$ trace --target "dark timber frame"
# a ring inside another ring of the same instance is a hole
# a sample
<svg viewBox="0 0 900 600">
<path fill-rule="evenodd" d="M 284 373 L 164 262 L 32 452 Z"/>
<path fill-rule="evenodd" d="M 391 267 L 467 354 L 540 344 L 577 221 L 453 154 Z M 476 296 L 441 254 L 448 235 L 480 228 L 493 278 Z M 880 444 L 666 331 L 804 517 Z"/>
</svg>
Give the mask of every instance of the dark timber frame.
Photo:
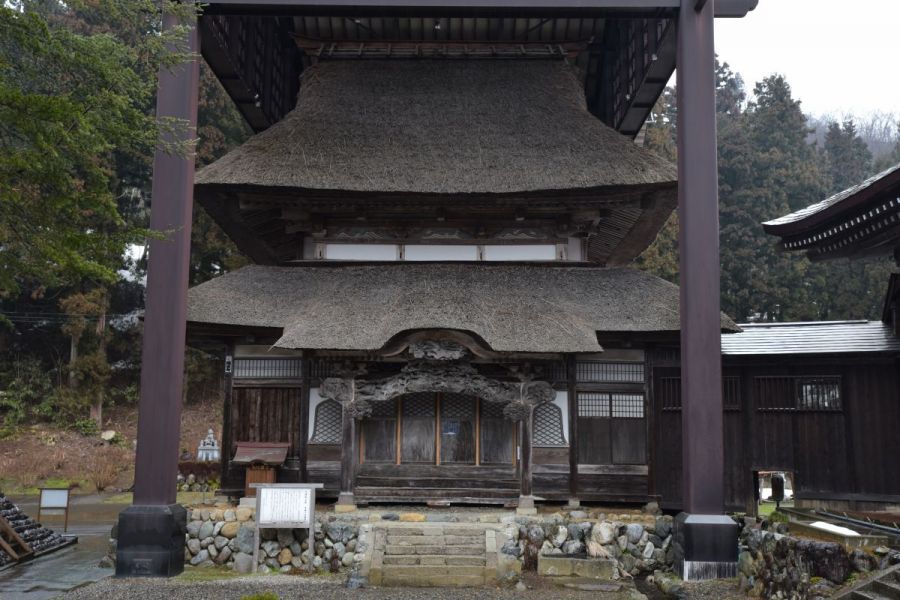
<svg viewBox="0 0 900 600">
<path fill-rule="evenodd" d="M 361 9 L 379 14 L 396 14 L 410 11 L 455 13 L 548 15 L 590 13 L 616 14 L 619 18 L 677 16 L 679 81 L 679 172 L 681 205 L 682 349 L 685 358 L 682 371 L 685 475 L 684 484 L 687 511 L 713 517 L 681 519 L 681 565 L 722 564 L 737 559 L 729 531 L 721 535 L 723 460 L 720 393 L 716 160 L 713 61 L 713 20 L 718 4 L 722 15 L 741 16 L 756 5 L 754 0 L 574 0 L 549 2 L 544 0 L 470 0 L 451 3 L 438 0 L 318 0 L 270 0 L 266 2 L 222 0 L 209 5 L 208 13 L 251 15 L 332 12 Z M 161 145 L 154 162 L 152 226 L 166 237 L 151 242 L 148 275 L 134 504 L 120 515 L 117 575 L 171 576 L 182 571 L 185 521 L 184 509 L 174 503 L 178 448 L 194 168 L 192 155 L 168 154 Z M 196 126 L 199 64 L 196 60 L 159 74 L 157 115 L 181 119 L 189 125 L 181 140 L 193 139 Z M 251 88 L 249 99 L 265 107 L 255 126 L 262 127 L 290 104 L 268 98 Z M 605 117 L 623 124 L 623 132 L 634 132 L 638 118 L 632 120 L 628 109 L 614 105 L 619 89 L 609 94 Z M 623 93 L 633 105 L 654 100 L 632 89 Z M 713 576 L 727 571 L 682 569 L 684 577 Z M 645 77 L 643 83 L 661 92 L 664 81 Z M 291 81 L 281 80 L 281 99 L 291 95 Z M 343 434 L 355 444 L 352 419 Z M 189 34 L 192 48 L 199 46 L 196 28 Z M 164 27 L 171 28 L 176 22 L 171 15 L 164 18 Z M 209 62 L 214 62 L 204 38 L 203 52 Z M 287 67 L 279 71 L 287 77 L 292 71 Z M 701 429 L 704 435 L 690 435 Z"/>
</svg>

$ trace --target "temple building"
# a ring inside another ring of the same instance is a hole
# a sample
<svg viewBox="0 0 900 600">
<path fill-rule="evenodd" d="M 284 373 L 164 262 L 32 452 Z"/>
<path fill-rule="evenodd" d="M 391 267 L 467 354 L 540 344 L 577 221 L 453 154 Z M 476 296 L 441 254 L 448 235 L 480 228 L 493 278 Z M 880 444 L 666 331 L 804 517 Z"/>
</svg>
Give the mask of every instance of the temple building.
<svg viewBox="0 0 900 600">
<path fill-rule="evenodd" d="M 297 107 L 279 122 L 196 174 L 196 198 L 256 264 L 196 286 L 189 294 L 189 334 L 225 338 L 234 358 L 224 448 L 244 442 L 285 442 L 289 445 L 280 479 L 321 481 L 348 503 L 416 500 L 531 505 L 534 496 L 557 500 L 647 501 L 652 498 L 648 425 L 649 349 L 678 340 L 678 290 L 672 284 L 625 266 L 651 242 L 675 206 L 675 167 L 606 125 L 589 112 L 578 70 L 561 57 L 363 60 L 338 57 L 304 70 Z M 244 471 L 226 460 L 225 489 L 243 489 Z M 723 316 L 722 330 L 738 330 Z"/>
<path fill-rule="evenodd" d="M 716 17 L 744 17 L 757 0 L 569 0 L 510 2 L 503 0 L 213 0 L 186 35 L 187 45 L 199 51 L 257 135 L 196 174 L 192 160 L 159 146 L 155 155 L 151 227 L 162 234 L 150 242 L 134 501 L 120 516 L 117 573 L 175 575 L 183 562 L 185 512 L 173 496 L 185 341 L 225 345 L 226 386 L 222 451 L 224 492 L 241 496 L 253 481 L 321 482 L 340 510 L 377 502 L 492 503 L 533 512 L 535 501 L 663 501 L 683 511 L 675 523 L 678 570 L 687 579 L 735 575 L 737 528 L 726 508 L 720 336 L 741 331 L 719 308 L 713 23 Z M 191 204 L 195 198 L 254 264 L 187 290 Z M 678 167 L 633 142 L 675 70 L 680 88 L 693 90 L 678 100 Z M 680 288 L 628 266 L 654 239 L 677 204 L 681 236 Z M 197 126 L 197 60 L 160 73 L 157 114 Z M 675 368 L 681 391 L 663 439 L 654 373 Z M 172 134 L 179 141 L 190 142 L 191 130 Z M 175 28 L 179 18 L 169 15 L 163 27 Z"/>
</svg>

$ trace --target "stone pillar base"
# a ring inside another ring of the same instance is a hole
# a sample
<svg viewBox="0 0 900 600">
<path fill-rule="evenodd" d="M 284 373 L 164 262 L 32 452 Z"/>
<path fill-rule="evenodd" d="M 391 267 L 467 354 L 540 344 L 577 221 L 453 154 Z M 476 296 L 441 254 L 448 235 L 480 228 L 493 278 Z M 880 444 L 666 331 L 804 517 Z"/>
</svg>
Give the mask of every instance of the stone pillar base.
<svg viewBox="0 0 900 600">
<path fill-rule="evenodd" d="M 680 513 L 675 519 L 673 540 L 674 548 L 675 570 L 684 581 L 697 581 L 736 577 L 740 526 L 726 515 L 707 515 Z"/>
<path fill-rule="evenodd" d="M 184 568 L 186 524 L 187 515 L 185 508 L 179 504 L 142 506 L 138 505 L 129 506 L 119 514 L 116 571 L 116 577 L 172 577 L 181 574 Z"/>
<path fill-rule="evenodd" d="M 573 509 L 579 509 L 581 506 L 580 500 L 577 498 L 569 498 L 568 500 L 567 507 Z"/>
<path fill-rule="evenodd" d="M 342 513 L 353 512 L 357 510 L 357 507 L 355 503 L 354 494 L 351 492 L 340 492 L 337 502 L 334 507 L 335 512 Z"/>
<path fill-rule="evenodd" d="M 534 502 L 534 496 L 520 496 L 518 500 L 518 504 L 515 512 L 519 515 L 533 515 L 538 513 Z"/>
</svg>

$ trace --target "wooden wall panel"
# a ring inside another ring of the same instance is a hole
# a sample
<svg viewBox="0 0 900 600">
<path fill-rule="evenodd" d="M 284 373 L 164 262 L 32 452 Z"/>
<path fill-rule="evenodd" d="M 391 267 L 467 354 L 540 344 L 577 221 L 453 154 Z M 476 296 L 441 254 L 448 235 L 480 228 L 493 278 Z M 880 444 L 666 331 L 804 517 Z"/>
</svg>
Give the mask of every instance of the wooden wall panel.
<svg viewBox="0 0 900 600">
<path fill-rule="evenodd" d="M 297 452 L 300 432 L 300 420 L 299 407 L 301 392 L 300 387 L 285 388 L 265 387 L 259 388 L 237 387 L 233 389 L 232 408 L 232 434 L 233 445 L 240 441 L 263 442 L 286 442 L 290 446 L 289 455 L 293 455 Z"/>
<path fill-rule="evenodd" d="M 857 492 L 863 494 L 900 495 L 900 468 L 897 457 L 900 457 L 900 383 L 897 363 L 892 360 L 874 364 L 858 365 L 848 372 L 844 384 L 846 399 L 844 405 L 847 418 L 847 432 L 851 439 L 849 447 Z"/>
</svg>

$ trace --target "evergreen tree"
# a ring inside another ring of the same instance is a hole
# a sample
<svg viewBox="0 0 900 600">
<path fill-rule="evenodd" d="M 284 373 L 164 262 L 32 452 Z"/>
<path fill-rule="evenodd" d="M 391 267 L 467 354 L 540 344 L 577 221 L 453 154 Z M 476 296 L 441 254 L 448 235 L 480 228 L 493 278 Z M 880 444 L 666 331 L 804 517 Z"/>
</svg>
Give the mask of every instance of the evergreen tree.
<svg viewBox="0 0 900 600">
<path fill-rule="evenodd" d="M 825 165 L 831 181 L 829 192 L 835 193 L 857 185 L 868 177 L 872 168 L 872 155 L 866 144 L 858 134 L 857 128 L 852 119 L 846 119 L 842 125 L 836 122 L 830 123 L 825 137 L 824 144 Z"/>
</svg>

